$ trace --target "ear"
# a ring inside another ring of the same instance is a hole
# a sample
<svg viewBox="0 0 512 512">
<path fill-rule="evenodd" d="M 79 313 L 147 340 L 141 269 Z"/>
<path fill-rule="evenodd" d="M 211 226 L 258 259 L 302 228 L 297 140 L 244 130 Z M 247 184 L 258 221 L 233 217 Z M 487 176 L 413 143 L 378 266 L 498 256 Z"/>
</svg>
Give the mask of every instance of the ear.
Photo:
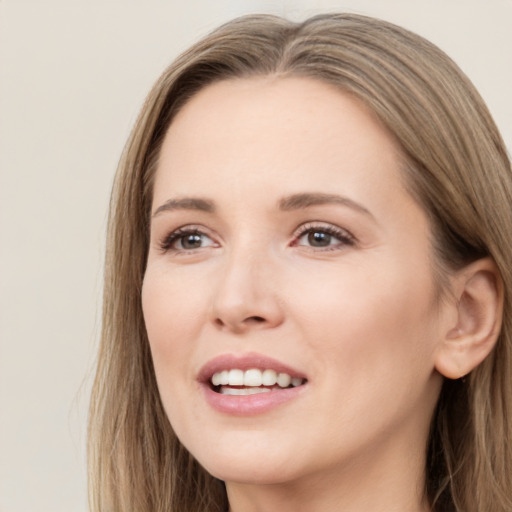
<svg viewBox="0 0 512 512">
<path fill-rule="evenodd" d="M 462 269 L 451 279 L 453 296 L 449 300 L 454 309 L 454 314 L 450 316 L 452 325 L 448 325 L 444 338 L 438 346 L 435 355 L 435 367 L 444 376 L 451 379 L 458 379 L 468 374 L 482 362 L 492 350 L 497 340 L 501 326 L 504 299 L 503 284 L 498 270 L 493 260 L 489 258 L 484 258 L 472 263 Z"/>
</svg>

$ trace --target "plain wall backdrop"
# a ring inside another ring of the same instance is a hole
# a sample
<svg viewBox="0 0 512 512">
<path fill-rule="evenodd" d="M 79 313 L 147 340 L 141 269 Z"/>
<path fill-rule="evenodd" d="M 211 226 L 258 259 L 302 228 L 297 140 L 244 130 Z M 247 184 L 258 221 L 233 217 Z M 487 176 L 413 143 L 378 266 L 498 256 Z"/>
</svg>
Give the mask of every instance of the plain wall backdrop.
<svg viewBox="0 0 512 512">
<path fill-rule="evenodd" d="M 420 33 L 444 49 L 472 79 L 486 101 L 510 149 L 512 144 L 512 0 L 354 0 L 350 1 L 138 0 L 83 0 L 0 0 L 0 512 L 83 512 L 87 511 L 85 452 L 87 405 L 100 323 L 102 266 L 107 204 L 117 160 L 147 91 L 167 64 L 186 47 L 225 20 L 249 12 L 266 12 L 284 15 L 297 20 L 324 10 L 346 11 L 378 16 Z"/>
</svg>

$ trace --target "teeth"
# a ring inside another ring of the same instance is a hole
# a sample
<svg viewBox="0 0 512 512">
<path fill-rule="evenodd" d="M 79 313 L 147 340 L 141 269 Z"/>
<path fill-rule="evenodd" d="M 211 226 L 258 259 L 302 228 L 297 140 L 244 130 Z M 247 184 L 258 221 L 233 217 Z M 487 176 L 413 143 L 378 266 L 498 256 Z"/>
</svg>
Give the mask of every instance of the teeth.
<svg viewBox="0 0 512 512">
<path fill-rule="evenodd" d="M 225 385 L 229 384 L 229 371 L 227 370 L 223 370 L 225 371 L 220 372 L 220 385 Z"/>
<path fill-rule="evenodd" d="M 240 386 L 244 385 L 244 372 L 241 370 L 237 369 L 233 369 L 229 371 L 228 384 L 232 386 Z"/>
<path fill-rule="evenodd" d="M 273 370 L 268 369 L 263 371 L 262 376 L 262 381 L 263 385 L 268 386 L 272 386 L 276 384 L 277 382 L 277 373 Z"/>
<path fill-rule="evenodd" d="M 244 386 L 250 386 L 257 387 L 262 385 L 262 374 L 260 370 L 256 369 L 251 369 L 244 372 Z"/>
<path fill-rule="evenodd" d="M 291 383 L 291 376 L 285 373 L 280 373 L 277 378 L 277 383 L 280 387 L 284 388 L 289 386 Z"/>
<path fill-rule="evenodd" d="M 253 394 L 256 392 L 264 392 L 260 386 L 275 386 L 276 384 L 281 388 L 286 388 L 290 386 L 296 387 L 304 384 L 304 379 L 297 377 L 292 378 L 288 373 L 278 373 L 273 370 L 269 369 L 262 370 L 258 369 L 251 369 L 244 371 L 237 369 L 231 369 L 215 373 L 211 378 L 211 382 L 215 387 L 220 386 L 244 386 L 248 388 L 260 388 L 257 390 L 251 390 L 247 393 L 243 390 L 237 389 L 237 393 L 226 393 L 224 394 Z M 238 393 L 238 391 L 244 391 L 244 393 Z"/>
<path fill-rule="evenodd" d="M 217 372 L 219 373 L 216 373 L 212 376 L 211 381 L 213 385 L 214 386 L 218 386 L 221 384 L 221 380 L 222 372 Z"/>
</svg>

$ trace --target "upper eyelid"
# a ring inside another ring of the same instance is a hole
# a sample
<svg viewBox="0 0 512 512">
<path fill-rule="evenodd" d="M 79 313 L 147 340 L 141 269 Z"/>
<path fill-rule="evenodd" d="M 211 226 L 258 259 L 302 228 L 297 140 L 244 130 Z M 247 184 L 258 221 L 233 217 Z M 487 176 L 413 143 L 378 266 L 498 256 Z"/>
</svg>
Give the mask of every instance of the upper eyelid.
<svg viewBox="0 0 512 512">
<path fill-rule="evenodd" d="M 201 224 L 183 224 L 171 229 L 166 229 L 163 234 L 160 238 L 164 239 L 169 237 L 174 234 L 181 233 L 193 233 L 195 232 L 203 234 L 210 237 L 211 230 L 205 226 Z"/>
<path fill-rule="evenodd" d="M 215 237 L 211 233 L 209 229 L 202 225 L 196 224 L 186 224 L 175 228 L 171 230 L 165 231 L 163 235 L 156 237 L 155 242 L 158 248 L 167 250 L 170 249 L 171 244 L 176 240 L 183 236 L 196 233 L 205 236 L 209 238 L 215 242 Z"/>
<path fill-rule="evenodd" d="M 329 229 L 341 232 L 355 238 L 350 231 L 335 224 L 324 221 L 318 221 L 308 221 L 302 223 L 293 230 L 292 236 L 297 234 L 297 232 L 303 232 L 309 229 Z M 210 236 L 212 230 L 209 228 L 201 224 L 185 224 L 168 231 L 166 231 L 165 237 L 177 232 L 181 232 L 185 233 L 190 232 L 196 232 Z"/>
<path fill-rule="evenodd" d="M 319 231 L 325 230 L 335 237 L 337 235 L 355 242 L 357 241 L 356 237 L 349 230 L 331 222 L 316 220 L 312 220 L 302 223 L 294 229 L 291 234 L 292 244 L 309 231 L 316 229 Z M 175 239 L 190 233 L 197 233 L 206 236 L 216 243 L 223 242 L 222 237 L 218 236 L 209 228 L 202 224 L 185 224 L 171 230 L 166 231 L 164 235 L 156 239 L 157 244 L 161 249 L 170 240 L 174 237 Z"/>
<path fill-rule="evenodd" d="M 306 232 L 313 229 L 322 230 L 333 231 L 338 233 L 343 234 L 352 239 L 356 241 L 356 237 L 347 229 L 335 224 L 329 222 L 323 221 L 309 221 L 302 224 L 296 228 L 294 232 L 295 236 L 304 234 Z"/>
</svg>

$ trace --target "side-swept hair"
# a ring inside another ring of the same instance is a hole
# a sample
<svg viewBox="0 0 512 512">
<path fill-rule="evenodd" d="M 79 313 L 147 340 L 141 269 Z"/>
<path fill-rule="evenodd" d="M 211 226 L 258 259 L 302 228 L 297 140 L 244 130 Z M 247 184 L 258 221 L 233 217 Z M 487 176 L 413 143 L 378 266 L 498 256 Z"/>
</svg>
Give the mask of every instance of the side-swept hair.
<svg viewBox="0 0 512 512">
<path fill-rule="evenodd" d="M 486 107 L 469 80 L 443 52 L 424 39 L 387 22 L 356 15 L 326 13 L 296 24 L 274 16 L 253 15 L 237 19 L 221 27 L 180 56 L 161 76 L 147 98 L 121 158 L 111 199 L 107 248 L 101 345 L 90 410 L 89 448 L 91 508 L 97 512 L 222 512 L 228 509 L 224 485 L 206 472 L 177 440 L 160 402 L 141 307 L 141 290 L 147 255 L 153 178 L 164 136 L 177 111 L 196 93 L 211 83 L 232 78 L 269 75 L 310 77 L 331 84 L 365 103 L 397 139 L 403 151 L 403 174 L 410 191 L 428 215 L 431 224 L 437 277 L 442 286 L 443 276 L 484 255 L 495 260 L 505 287 L 504 322 L 494 351 L 464 381 L 445 381 L 432 422 L 428 445 L 425 492 L 434 510 L 465 512 L 510 512 L 512 508 L 512 300 L 512 174 L 505 146 Z"/>
</svg>

